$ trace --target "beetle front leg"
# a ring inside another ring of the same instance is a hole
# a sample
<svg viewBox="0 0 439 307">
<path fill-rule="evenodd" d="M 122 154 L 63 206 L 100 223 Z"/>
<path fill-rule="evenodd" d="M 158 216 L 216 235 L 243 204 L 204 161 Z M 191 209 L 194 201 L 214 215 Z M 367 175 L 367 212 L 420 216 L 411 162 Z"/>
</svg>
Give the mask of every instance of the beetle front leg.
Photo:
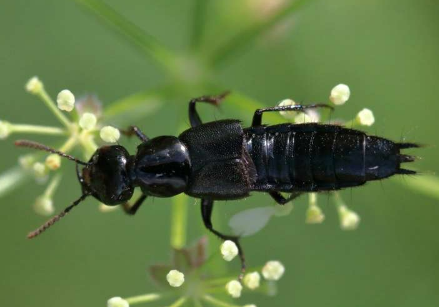
<svg viewBox="0 0 439 307">
<path fill-rule="evenodd" d="M 263 125 L 262 124 L 262 117 L 263 113 L 267 112 L 271 112 L 292 111 L 305 112 L 306 109 L 323 108 L 328 108 L 332 110 L 334 109 L 330 105 L 324 104 L 314 104 L 306 106 L 302 105 L 298 105 L 278 106 L 261 109 L 257 109 L 254 114 L 251 127 L 255 127 Z"/>
<path fill-rule="evenodd" d="M 191 126 L 191 127 L 195 127 L 202 124 L 202 122 L 196 109 L 196 103 L 201 102 L 203 102 L 218 106 L 221 102 L 229 93 L 229 91 L 228 91 L 216 96 L 203 96 L 196 98 L 192 99 L 189 103 L 189 118 Z"/>
<path fill-rule="evenodd" d="M 286 198 L 279 192 L 272 191 L 274 192 L 269 192 L 270 196 L 275 200 L 277 204 L 282 205 L 284 205 L 289 202 L 293 200 L 302 194 L 303 193 L 297 192 L 292 192 L 288 198 Z"/>
<path fill-rule="evenodd" d="M 242 280 L 246 269 L 245 258 L 243 250 L 239 242 L 239 237 L 235 236 L 225 235 L 214 229 L 211 220 L 211 215 L 212 215 L 214 200 L 201 199 L 201 209 L 202 217 L 205 227 L 214 234 L 218 237 L 224 241 L 229 240 L 234 242 L 238 248 L 238 251 L 241 262 L 241 273 L 238 279 Z"/>
</svg>

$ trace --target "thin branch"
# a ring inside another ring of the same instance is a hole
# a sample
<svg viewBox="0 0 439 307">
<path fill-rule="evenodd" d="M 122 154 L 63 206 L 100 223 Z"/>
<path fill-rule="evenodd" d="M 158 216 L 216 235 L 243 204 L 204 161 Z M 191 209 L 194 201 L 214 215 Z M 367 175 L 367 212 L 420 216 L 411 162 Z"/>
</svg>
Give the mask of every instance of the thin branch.
<svg viewBox="0 0 439 307">
<path fill-rule="evenodd" d="M 126 39 L 139 49 L 146 56 L 154 59 L 157 64 L 167 72 L 175 72 L 176 63 L 176 57 L 173 52 L 159 42 L 152 36 L 133 23 L 128 20 L 108 5 L 99 0 L 77 0 L 75 1 L 81 5 L 96 16 L 100 18 L 107 23 L 111 25 Z"/>
<path fill-rule="evenodd" d="M 269 18 L 252 26 L 233 37 L 215 52 L 211 58 L 211 62 L 213 66 L 218 67 L 238 53 L 249 46 L 252 43 L 262 34 L 271 28 L 286 17 L 299 10 L 304 5 L 311 1 L 309 0 L 293 0 L 285 7 Z"/>
<path fill-rule="evenodd" d="M 204 32 L 206 17 L 206 9 L 208 4 L 208 0 L 195 0 L 194 3 L 193 18 L 190 43 L 191 50 L 195 50 L 199 49 L 202 38 Z"/>
</svg>

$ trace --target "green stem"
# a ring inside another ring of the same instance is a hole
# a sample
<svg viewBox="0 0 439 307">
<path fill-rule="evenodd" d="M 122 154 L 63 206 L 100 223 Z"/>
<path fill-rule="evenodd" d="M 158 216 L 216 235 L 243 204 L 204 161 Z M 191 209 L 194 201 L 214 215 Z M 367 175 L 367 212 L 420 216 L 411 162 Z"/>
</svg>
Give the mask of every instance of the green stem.
<svg viewBox="0 0 439 307">
<path fill-rule="evenodd" d="M 163 68 L 169 72 L 175 72 L 176 62 L 176 56 L 170 50 L 160 43 L 152 36 L 133 23 L 128 20 L 108 5 L 99 0 L 75 0 L 80 4 L 94 14 L 118 30 L 120 34 L 140 50 L 143 54 L 152 58 Z"/>
<path fill-rule="evenodd" d="M 209 0 L 195 0 L 194 5 L 194 10 L 192 26 L 190 45 L 191 49 L 195 50 L 199 49 L 204 30 L 205 23 L 206 17 L 206 8 Z"/>
<path fill-rule="evenodd" d="M 167 307 L 179 307 L 183 305 L 187 300 L 187 297 L 182 297 L 180 298 L 176 301 Z"/>
<path fill-rule="evenodd" d="M 211 62 L 213 66 L 219 66 L 231 58 L 245 47 L 252 43 L 256 38 L 286 17 L 295 12 L 310 0 L 296 0 L 290 2 L 287 6 L 269 18 L 262 21 L 245 30 L 233 37 L 226 43 L 215 52 L 211 58 Z"/>
<path fill-rule="evenodd" d="M 439 179 L 437 176 L 429 175 L 421 175 L 417 176 L 406 176 L 401 180 L 393 181 L 404 185 L 405 187 L 414 191 L 439 200 Z"/>
<path fill-rule="evenodd" d="M 49 184 L 44 193 L 44 196 L 48 198 L 52 198 L 55 191 L 59 185 L 62 176 L 59 174 L 57 174 L 57 175 L 53 177 Z"/>
<path fill-rule="evenodd" d="M 16 124 L 12 124 L 11 127 L 11 132 L 16 133 L 27 133 L 34 134 L 55 135 L 66 135 L 68 132 L 65 130 L 57 127 L 53 127 L 34 125 Z"/>
<path fill-rule="evenodd" d="M 68 119 L 57 107 L 55 103 L 47 93 L 43 87 L 37 94 L 51 111 L 66 128 L 71 129 L 71 123 Z"/>
<path fill-rule="evenodd" d="M 131 305 L 134 304 L 151 302 L 154 301 L 156 301 L 163 298 L 163 295 L 154 293 L 150 294 L 143 295 L 137 296 L 136 296 L 124 299 Z"/>
<path fill-rule="evenodd" d="M 205 295 L 204 297 L 203 295 L 203 300 L 212 304 L 219 307 L 240 307 L 240 306 L 232 304 L 227 303 L 217 299 L 209 295 Z"/>
<path fill-rule="evenodd" d="M 172 214 L 171 221 L 171 246 L 176 249 L 180 249 L 184 247 L 186 243 L 187 214 L 187 197 L 183 193 L 173 198 Z"/>
</svg>

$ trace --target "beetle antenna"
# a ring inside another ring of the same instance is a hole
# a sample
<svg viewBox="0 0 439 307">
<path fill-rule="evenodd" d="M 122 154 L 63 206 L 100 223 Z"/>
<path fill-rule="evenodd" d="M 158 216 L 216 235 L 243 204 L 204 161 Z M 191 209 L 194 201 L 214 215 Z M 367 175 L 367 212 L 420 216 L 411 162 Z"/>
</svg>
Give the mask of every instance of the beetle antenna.
<svg viewBox="0 0 439 307">
<path fill-rule="evenodd" d="M 59 155 L 60 156 L 66 158 L 79 164 L 86 165 L 88 165 L 88 163 L 82 161 L 72 156 L 42 144 L 35 142 L 27 140 L 19 140 L 14 143 L 18 147 L 25 147 L 44 151 Z"/>
<path fill-rule="evenodd" d="M 62 212 L 48 220 L 48 221 L 35 230 L 29 233 L 27 236 L 28 239 L 31 239 L 39 235 L 52 226 L 68 213 L 72 208 L 76 206 L 84 200 L 90 194 L 83 194 L 80 198 L 75 201 L 69 206 L 65 208 Z"/>
</svg>

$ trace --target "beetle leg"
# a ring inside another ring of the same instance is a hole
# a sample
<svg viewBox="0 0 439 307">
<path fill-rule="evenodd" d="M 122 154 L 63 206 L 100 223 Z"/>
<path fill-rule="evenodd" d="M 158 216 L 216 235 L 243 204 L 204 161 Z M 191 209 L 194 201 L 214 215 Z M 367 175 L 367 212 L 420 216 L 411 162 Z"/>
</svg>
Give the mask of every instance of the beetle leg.
<svg viewBox="0 0 439 307">
<path fill-rule="evenodd" d="M 239 237 L 235 236 L 225 235 L 214 229 L 211 221 L 211 217 L 213 209 L 213 204 L 214 204 L 213 200 L 201 199 L 201 209 L 202 217 L 205 227 L 214 234 L 218 237 L 223 240 L 230 240 L 234 242 L 238 248 L 238 251 L 241 262 L 241 273 L 238 279 L 242 280 L 246 269 L 245 258 L 243 250 L 239 242 Z"/>
<path fill-rule="evenodd" d="M 126 213 L 130 215 L 134 215 L 145 200 L 148 197 L 145 195 L 141 195 L 137 200 L 134 205 L 130 206 L 131 205 L 127 202 L 122 205 L 122 207 L 125 212 Z"/>
<path fill-rule="evenodd" d="M 142 142 L 146 142 L 150 139 L 136 126 L 129 126 L 127 130 L 121 130 L 121 133 L 125 135 L 126 136 L 130 137 L 134 135 L 136 135 Z"/>
<path fill-rule="evenodd" d="M 196 98 L 192 99 L 189 103 L 189 118 L 191 126 L 191 127 L 195 127 L 201 124 L 202 124 L 202 122 L 200 118 L 196 109 L 196 103 L 199 102 L 203 102 L 218 106 L 223 99 L 230 93 L 228 91 L 216 96 L 203 96 Z"/>
<path fill-rule="evenodd" d="M 284 197 L 280 192 L 272 191 L 273 192 L 269 192 L 270 196 L 275 200 L 277 204 L 282 205 L 284 205 L 289 202 L 296 198 L 302 194 L 301 192 L 295 192 L 291 193 L 289 197 L 287 198 Z"/>
<path fill-rule="evenodd" d="M 305 112 L 306 109 L 323 108 L 328 108 L 332 110 L 334 109 L 330 105 L 324 104 L 313 104 L 308 106 L 300 105 L 278 106 L 261 109 L 257 109 L 254 114 L 251 127 L 261 126 L 262 124 L 262 114 L 265 112 L 273 112 L 288 111 L 292 111 Z"/>
</svg>

